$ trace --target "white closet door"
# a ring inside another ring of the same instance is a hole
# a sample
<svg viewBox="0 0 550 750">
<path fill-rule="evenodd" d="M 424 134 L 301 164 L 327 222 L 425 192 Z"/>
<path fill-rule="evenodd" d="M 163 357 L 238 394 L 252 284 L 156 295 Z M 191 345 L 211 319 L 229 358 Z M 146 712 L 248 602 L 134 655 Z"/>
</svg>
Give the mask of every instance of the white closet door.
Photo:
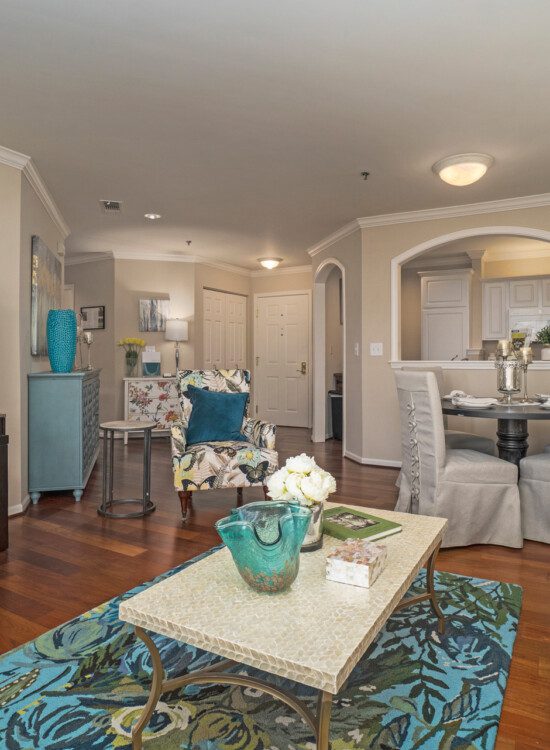
<svg viewBox="0 0 550 750">
<path fill-rule="evenodd" d="M 203 316 L 204 348 L 203 353 L 204 369 L 220 369 L 225 367 L 226 327 L 226 295 L 221 292 L 203 289 Z"/>
<path fill-rule="evenodd" d="M 235 294 L 226 294 L 226 351 L 225 356 L 226 368 L 246 368 L 246 298 Z"/>
</svg>

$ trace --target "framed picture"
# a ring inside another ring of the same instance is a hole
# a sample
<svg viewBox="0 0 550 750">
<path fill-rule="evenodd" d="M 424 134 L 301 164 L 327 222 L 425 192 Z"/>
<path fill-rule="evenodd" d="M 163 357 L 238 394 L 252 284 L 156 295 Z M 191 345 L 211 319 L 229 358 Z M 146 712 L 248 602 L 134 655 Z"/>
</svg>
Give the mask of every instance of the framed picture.
<svg viewBox="0 0 550 750">
<path fill-rule="evenodd" d="M 60 309 L 62 298 L 62 265 L 58 258 L 36 234 L 32 239 L 31 293 L 31 354 L 37 356 L 47 356 L 46 322 L 49 309 Z"/>
<path fill-rule="evenodd" d="M 105 329 L 105 306 L 87 306 L 80 309 L 83 330 L 96 330 Z"/>
<path fill-rule="evenodd" d="M 164 332 L 166 329 L 166 321 L 170 316 L 170 299 L 140 299 L 139 304 L 139 332 Z"/>
</svg>

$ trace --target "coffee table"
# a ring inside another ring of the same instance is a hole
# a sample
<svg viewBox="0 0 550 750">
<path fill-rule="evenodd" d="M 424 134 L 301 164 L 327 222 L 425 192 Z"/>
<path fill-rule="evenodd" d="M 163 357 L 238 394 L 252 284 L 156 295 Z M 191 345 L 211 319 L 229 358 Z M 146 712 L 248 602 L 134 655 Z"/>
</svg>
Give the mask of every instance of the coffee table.
<svg viewBox="0 0 550 750">
<path fill-rule="evenodd" d="M 328 551 L 340 541 L 325 535 L 323 548 L 301 556 L 299 574 L 289 591 L 276 594 L 261 594 L 249 588 L 237 571 L 228 549 L 224 548 L 122 603 L 119 610 L 120 619 L 134 625 L 136 634 L 148 647 L 153 665 L 152 683 L 149 698 L 132 731 L 133 750 L 142 749 L 142 733 L 153 713 L 161 694 L 192 684 L 216 683 L 252 687 L 265 692 L 291 706 L 313 730 L 319 750 L 328 750 L 332 700 L 392 613 L 396 610 L 425 600 L 429 602 L 438 621 L 438 631 L 444 634 L 445 622 L 435 595 L 433 574 L 436 558 L 447 523 L 446 519 L 370 509 L 366 511 L 402 524 L 402 532 L 383 540 L 388 548 L 388 563 L 372 588 L 366 589 L 325 580 L 325 561 Z M 167 679 L 157 647 L 146 631 L 164 635 L 216 654 L 225 660 L 202 670 Z M 291 694 L 262 679 L 224 671 L 233 666 L 242 664 L 319 689 L 316 714 Z M 427 567 L 427 590 L 422 595 L 402 599 L 424 563 Z"/>
</svg>

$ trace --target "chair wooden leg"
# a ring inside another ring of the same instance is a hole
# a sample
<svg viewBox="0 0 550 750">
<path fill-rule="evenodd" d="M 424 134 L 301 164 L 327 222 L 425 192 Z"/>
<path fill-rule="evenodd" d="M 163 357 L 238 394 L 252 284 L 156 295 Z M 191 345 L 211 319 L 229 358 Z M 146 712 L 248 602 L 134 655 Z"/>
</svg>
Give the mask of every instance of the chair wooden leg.
<svg viewBox="0 0 550 750">
<path fill-rule="evenodd" d="M 178 495 L 180 500 L 181 507 L 182 517 L 183 522 L 186 522 L 188 518 L 188 508 L 192 501 L 192 491 L 178 491 Z"/>
<path fill-rule="evenodd" d="M 241 507 L 243 500 L 243 488 L 238 486 L 237 491 L 237 507 Z"/>
<path fill-rule="evenodd" d="M 265 500 L 269 500 L 270 499 L 268 496 L 268 489 L 266 485 L 262 485 L 262 487 L 264 495 Z"/>
</svg>

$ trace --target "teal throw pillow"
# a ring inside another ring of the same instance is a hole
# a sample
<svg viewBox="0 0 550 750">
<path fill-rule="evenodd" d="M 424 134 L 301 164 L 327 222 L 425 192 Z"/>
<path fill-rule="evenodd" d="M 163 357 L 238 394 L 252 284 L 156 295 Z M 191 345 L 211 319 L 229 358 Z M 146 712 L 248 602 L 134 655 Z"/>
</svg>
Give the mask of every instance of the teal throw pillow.
<svg viewBox="0 0 550 750">
<path fill-rule="evenodd" d="M 187 429 L 187 445 L 201 443 L 223 441 L 246 441 L 247 439 L 241 432 L 244 415 L 248 398 L 248 393 L 230 393 L 211 391 L 189 385 L 186 393 L 192 404 L 192 409 Z"/>
</svg>

